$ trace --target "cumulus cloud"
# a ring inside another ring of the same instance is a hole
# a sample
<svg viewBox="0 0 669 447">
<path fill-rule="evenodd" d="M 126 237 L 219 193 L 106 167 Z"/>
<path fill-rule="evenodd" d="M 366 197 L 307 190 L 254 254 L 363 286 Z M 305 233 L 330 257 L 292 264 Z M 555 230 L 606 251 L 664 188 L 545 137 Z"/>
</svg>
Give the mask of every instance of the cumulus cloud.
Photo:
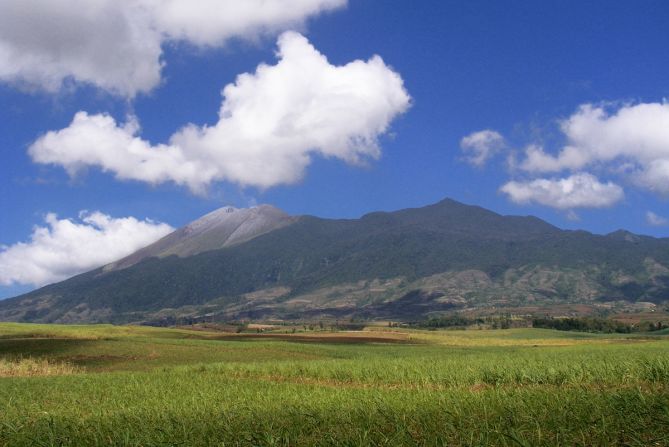
<svg viewBox="0 0 669 447">
<path fill-rule="evenodd" d="M 235 83 L 227 85 L 222 91 L 223 99 L 217 123 L 211 126 L 188 125 L 173 134 L 168 143 L 153 145 L 139 136 L 139 125 L 133 117 L 121 125 L 108 115 L 91 115 L 79 111 L 68 128 L 47 133 L 30 146 L 29 153 L 35 162 L 62 166 L 72 175 L 85 166 L 94 166 L 113 173 L 119 178 L 155 183 L 170 181 L 187 186 L 195 192 L 202 192 L 212 181 L 226 181 L 263 188 L 299 181 L 314 155 L 339 159 L 354 165 L 380 156 L 377 138 L 387 130 L 392 120 L 409 107 L 410 99 L 400 76 L 389 68 L 380 57 L 375 56 L 367 61 L 357 60 L 342 66 L 331 65 L 300 33 L 286 32 L 278 38 L 278 63 L 274 65 L 259 64 L 255 72 L 239 75 Z"/>
<path fill-rule="evenodd" d="M 669 220 L 668 219 L 658 215 L 655 213 L 651 211 L 647 211 L 646 216 L 646 221 L 648 225 L 655 226 L 665 226 L 669 224 Z"/>
<path fill-rule="evenodd" d="M 525 204 L 535 203 L 562 210 L 568 210 L 576 208 L 599 208 L 608 207 L 621 200 L 624 196 L 622 188 L 612 182 L 602 183 L 593 175 L 586 173 L 578 173 L 565 178 L 553 179 L 536 179 L 529 181 L 511 181 L 503 185 L 499 190 L 508 196 L 514 203 Z"/>
<path fill-rule="evenodd" d="M 161 82 L 162 47 L 165 42 L 182 41 L 199 46 L 220 46 L 233 37 L 251 38 L 301 24 L 307 17 L 347 5 L 345 0 L 200 0 L 193 2 L 174 0 L 3 0 L 0 4 L 0 81 L 22 84 L 54 92 L 67 82 L 87 83 L 120 95 L 130 98 L 141 92 L 148 92 Z"/>
<path fill-rule="evenodd" d="M 139 2 L 148 9 L 157 28 L 171 39 L 178 39 L 202 46 L 220 45 L 232 37 L 252 37 L 261 34 L 271 33 L 298 26 L 308 17 L 322 12 L 336 9 L 346 5 L 348 0 L 201 0 L 195 1 L 173 0 L 140 0 Z"/>
<path fill-rule="evenodd" d="M 39 286 L 68 278 L 74 275 L 114 261 L 128 255 L 173 231 L 169 225 L 148 220 L 139 220 L 133 217 L 114 218 L 100 212 L 81 212 L 78 220 L 60 219 L 54 214 L 48 214 L 45 218 L 46 226 L 35 226 L 29 242 L 20 242 L 7 247 L 0 247 L 0 285 L 22 284 L 30 284 Z"/>
<path fill-rule="evenodd" d="M 61 164 L 73 176 L 84 167 L 91 166 L 100 166 L 103 170 L 114 172 L 118 178 L 140 180 L 152 183 L 158 183 L 170 180 L 178 184 L 188 184 L 194 189 L 200 189 L 203 183 L 210 180 L 212 167 L 206 165 L 206 160 L 190 160 L 181 148 L 170 145 L 154 145 L 136 136 L 139 126 L 136 119 L 132 117 L 120 127 L 110 115 L 90 115 L 85 112 L 78 112 L 68 127 L 59 131 L 48 132 L 29 147 L 29 153 L 34 161 L 41 163 Z"/>
<path fill-rule="evenodd" d="M 555 155 L 548 153 L 541 146 L 531 145 L 526 149 L 525 158 L 519 166 L 526 171 L 536 173 L 545 172 L 558 172 L 564 170 L 579 171 L 587 167 L 595 165 L 619 174 L 623 174 L 636 185 L 663 194 L 669 194 L 669 103 L 645 103 L 623 106 L 612 112 L 603 107 L 599 107 L 588 104 L 582 106 L 571 116 L 560 124 L 568 143 Z"/>
<path fill-rule="evenodd" d="M 477 167 L 482 167 L 485 163 L 505 146 L 505 139 L 499 132 L 487 129 L 480 131 L 474 132 L 462 138 L 460 146 L 464 154 L 465 161 Z"/>
</svg>

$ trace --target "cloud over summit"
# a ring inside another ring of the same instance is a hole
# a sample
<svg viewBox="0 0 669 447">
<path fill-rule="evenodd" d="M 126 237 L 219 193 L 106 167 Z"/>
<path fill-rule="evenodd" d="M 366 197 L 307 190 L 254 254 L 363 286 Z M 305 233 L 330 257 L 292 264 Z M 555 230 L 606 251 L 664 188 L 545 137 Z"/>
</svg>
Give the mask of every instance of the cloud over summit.
<svg viewBox="0 0 669 447">
<path fill-rule="evenodd" d="M 474 132 L 466 136 L 461 139 L 460 146 L 465 156 L 465 161 L 475 166 L 480 167 L 484 166 L 486 162 L 504 147 L 506 143 L 504 137 L 496 131 L 487 129 L 480 131 Z"/>
<path fill-rule="evenodd" d="M 647 211 L 646 214 L 646 222 L 648 225 L 655 226 L 665 226 L 669 224 L 669 220 L 668 219 L 657 214 L 651 211 Z"/>
<path fill-rule="evenodd" d="M 534 203 L 562 210 L 568 210 L 576 208 L 602 208 L 611 206 L 624 198 L 623 188 L 611 182 L 602 183 L 593 175 L 586 173 L 578 173 L 565 178 L 551 179 L 537 179 L 529 181 L 511 181 L 501 186 L 500 191 L 508 195 L 511 201 L 521 204 L 529 204 Z"/>
</svg>

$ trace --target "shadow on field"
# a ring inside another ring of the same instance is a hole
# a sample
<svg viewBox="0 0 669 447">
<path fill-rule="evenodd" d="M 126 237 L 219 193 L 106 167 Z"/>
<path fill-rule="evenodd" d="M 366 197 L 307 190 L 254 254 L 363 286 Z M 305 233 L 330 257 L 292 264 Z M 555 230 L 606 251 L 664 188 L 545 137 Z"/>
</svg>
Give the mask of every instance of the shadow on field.
<svg viewBox="0 0 669 447">
<path fill-rule="evenodd" d="M 0 340 L 0 357 L 12 358 L 13 357 L 53 357 L 64 356 L 71 352 L 78 351 L 95 343 L 95 340 L 56 338 L 15 338 L 13 339 L 4 339 Z"/>
<path fill-rule="evenodd" d="M 115 346 L 113 350 L 105 349 L 104 345 L 107 341 L 84 339 L 52 338 L 16 338 L 0 340 L 0 359 L 12 360 L 27 359 L 47 359 L 58 362 L 65 362 L 74 366 L 84 368 L 88 371 L 102 370 L 112 367 L 131 364 L 137 360 L 150 359 L 150 355 L 137 355 Z"/>
</svg>

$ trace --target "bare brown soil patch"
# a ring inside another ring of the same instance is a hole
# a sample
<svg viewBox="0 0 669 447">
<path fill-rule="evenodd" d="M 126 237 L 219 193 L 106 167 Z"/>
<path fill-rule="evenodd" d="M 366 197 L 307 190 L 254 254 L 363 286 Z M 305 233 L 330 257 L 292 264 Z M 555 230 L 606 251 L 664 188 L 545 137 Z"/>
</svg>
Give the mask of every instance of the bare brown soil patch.
<svg viewBox="0 0 669 447">
<path fill-rule="evenodd" d="M 307 333 L 287 334 L 275 333 L 253 334 L 244 334 L 226 335 L 216 338 L 228 340 L 244 340 L 248 339 L 265 340 L 277 340 L 299 342 L 330 343 L 355 344 L 382 343 L 414 343 L 409 334 L 403 333 L 384 333 L 380 334 L 368 332 L 337 332 L 335 333 Z"/>
</svg>

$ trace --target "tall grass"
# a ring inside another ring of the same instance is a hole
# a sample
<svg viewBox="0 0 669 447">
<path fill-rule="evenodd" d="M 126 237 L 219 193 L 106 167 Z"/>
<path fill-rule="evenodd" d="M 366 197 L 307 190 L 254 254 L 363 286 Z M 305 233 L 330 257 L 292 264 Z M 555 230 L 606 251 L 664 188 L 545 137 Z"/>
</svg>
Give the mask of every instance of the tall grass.
<svg viewBox="0 0 669 447">
<path fill-rule="evenodd" d="M 444 390 L 332 387 L 229 378 L 209 371 L 158 371 L 151 373 L 128 373 L 91 376 L 84 380 L 71 377 L 15 381 L 14 386 L 2 393 L 3 400 L 0 439 L 11 445 L 281 445 L 516 445 L 646 445 L 665 445 L 669 440 L 668 392 L 663 387 L 647 391 L 634 388 L 624 388 L 607 392 L 585 388 L 493 387 L 477 391 L 462 389 Z M 8 400 L 10 390 L 14 391 L 13 398 Z"/>
<path fill-rule="evenodd" d="M 66 362 L 58 362 L 47 359 L 21 358 L 16 360 L 0 359 L 0 378 L 5 377 L 20 377 L 43 376 L 64 375 L 75 374 L 81 370 Z"/>
<path fill-rule="evenodd" d="M 551 385 L 625 386 L 669 382 L 669 344 L 664 341 L 655 342 L 584 345 L 561 347 L 483 347 L 479 346 L 454 348 L 430 345 L 406 346 L 351 346 L 322 348 L 321 358 L 284 360 L 267 362 L 218 363 L 200 366 L 201 370 L 209 370 L 232 377 L 294 382 L 362 386 L 398 386 L 412 388 L 437 388 L 468 387 L 478 385 Z"/>
<path fill-rule="evenodd" d="M 669 340 L 659 336 L 652 339 L 564 334 L 551 331 L 410 332 L 414 344 L 335 344 L 256 340 L 216 340 L 216 334 L 192 334 L 187 331 L 120 328 L 110 337 L 98 337 L 100 327 L 39 327 L 40 333 L 59 333 L 61 337 L 47 338 L 31 337 L 26 328 L 12 328 L 14 336 L 4 337 L 0 324 L 0 354 L 6 364 L 17 362 L 21 355 L 52 365 L 76 365 L 77 375 L 25 375 L 0 378 L 0 446 L 74 446 L 87 445 L 152 446 L 157 445 L 266 446 L 333 445 L 364 446 L 525 445 L 638 446 L 669 445 Z M 61 336 L 73 329 L 78 333 L 70 339 Z"/>
</svg>

